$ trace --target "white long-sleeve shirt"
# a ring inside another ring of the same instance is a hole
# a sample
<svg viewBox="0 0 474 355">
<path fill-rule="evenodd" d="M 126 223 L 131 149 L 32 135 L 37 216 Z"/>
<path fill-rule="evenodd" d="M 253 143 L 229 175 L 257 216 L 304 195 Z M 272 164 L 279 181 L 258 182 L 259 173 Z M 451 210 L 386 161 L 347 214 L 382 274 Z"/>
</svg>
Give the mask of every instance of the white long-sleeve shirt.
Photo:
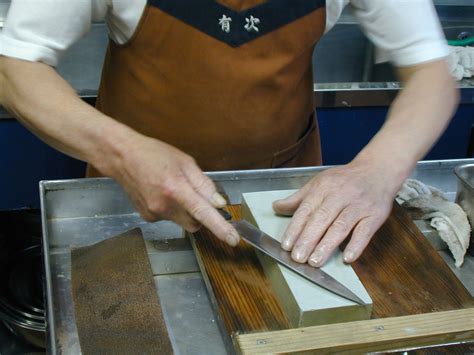
<svg viewBox="0 0 474 355">
<path fill-rule="evenodd" d="M 142 15 L 147 0 L 12 0 L 3 31 L 0 34 L 0 55 L 8 56 L 30 61 L 40 61 L 55 67 L 66 50 L 90 30 L 92 22 L 104 20 L 108 26 L 110 38 L 118 43 L 123 44 L 132 36 Z M 377 48 L 387 53 L 389 59 L 395 66 L 409 66 L 445 57 L 450 54 L 431 0 L 326 0 L 326 31 L 330 30 L 338 20 L 345 6 L 352 5 L 354 14 L 365 33 Z"/>
</svg>

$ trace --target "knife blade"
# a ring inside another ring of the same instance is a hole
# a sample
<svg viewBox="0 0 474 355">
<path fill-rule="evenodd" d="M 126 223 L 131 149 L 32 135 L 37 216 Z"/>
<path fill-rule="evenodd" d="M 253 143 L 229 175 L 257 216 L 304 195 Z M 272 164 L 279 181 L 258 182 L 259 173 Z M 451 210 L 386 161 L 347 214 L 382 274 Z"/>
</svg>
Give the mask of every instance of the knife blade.
<svg viewBox="0 0 474 355">
<path fill-rule="evenodd" d="M 292 260 L 291 253 L 281 248 L 281 244 L 276 240 L 266 234 L 245 220 L 231 221 L 230 222 L 245 241 L 254 247 L 270 257 L 279 263 L 300 275 L 306 279 L 327 290 L 344 298 L 364 306 L 366 303 L 345 286 L 321 269 L 313 267 L 306 263 L 298 263 Z"/>
</svg>

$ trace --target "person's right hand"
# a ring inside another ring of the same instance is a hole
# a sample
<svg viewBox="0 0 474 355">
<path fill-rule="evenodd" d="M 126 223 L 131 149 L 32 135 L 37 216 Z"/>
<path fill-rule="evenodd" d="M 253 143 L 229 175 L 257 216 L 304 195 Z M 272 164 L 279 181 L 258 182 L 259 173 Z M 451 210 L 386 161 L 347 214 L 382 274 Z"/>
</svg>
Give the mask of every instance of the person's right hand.
<svg viewBox="0 0 474 355">
<path fill-rule="evenodd" d="M 127 192 L 141 216 L 147 221 L 151 222 L 163 219 L 173 220 L 190 232 L 196 232 L 202 225 L 206 227 L 218 238 L 233 246 L 237 245 L 240 239 L 239 235 L 235 230 L 221 215 L 216 209 L 226 206 L 226 200 L 218 193 L 211 179 L 204 175 L 192 157 L 161 141 L 140 135 L 138 138 L 134 137 L 132 144 L 126 144 L 130 149 L 120 158 L 120 162 L 114 162 L 114 168 L 105 173 L 118 181 Z"/>
</svg>

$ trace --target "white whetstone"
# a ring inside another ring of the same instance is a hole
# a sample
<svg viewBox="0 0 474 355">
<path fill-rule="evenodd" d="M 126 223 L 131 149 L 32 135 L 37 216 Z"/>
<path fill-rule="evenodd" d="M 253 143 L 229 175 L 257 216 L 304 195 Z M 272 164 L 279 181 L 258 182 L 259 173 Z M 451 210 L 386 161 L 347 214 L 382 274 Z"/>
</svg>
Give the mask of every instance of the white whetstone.
<svg viewBox="0 0 474 355">
<path fill-rule="evenodd" d="M 360 305 L 332 293 L 316 285 L 276 262 L 263 254 L 258 253 L 261 262 L 267 275 L 271 282 L 284 309 L 293 327 L 327 324 L 357 320 L 370 319 L 373 302 L 351 266 L 343 263 L 341 252 L 337 251 L 333 257 L 326 264 L 322 269 L 347 287 L 366 303 L 366 305 Z M 250 193 L 244 193 L 242 200 L 242 216 L 279 242 L 291 219 L 290 217 L 278 216 L 273 212 L 272 205 L 273 201 L 287 197 L 297 190 L 281 190 Z"/>
</svg>

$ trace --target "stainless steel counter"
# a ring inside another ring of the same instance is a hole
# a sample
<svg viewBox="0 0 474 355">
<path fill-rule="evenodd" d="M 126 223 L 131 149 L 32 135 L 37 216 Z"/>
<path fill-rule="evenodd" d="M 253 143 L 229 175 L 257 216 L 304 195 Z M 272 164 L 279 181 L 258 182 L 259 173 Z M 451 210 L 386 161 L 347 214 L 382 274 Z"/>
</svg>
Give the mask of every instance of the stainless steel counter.
<svg viewBox="0 0 474 355">
<path fill-rule="evenodd" d="M 314 95 L 317 108 L 358 107 L 375 107 L 379 106 L 384 107 L 389 106 L 402 88 L 399 82 L 366 82 L 362 83 L 336 83 L 314 84 Z M 474 78 L 458 81 L 458 87 L 461 93 L 460 104 L 474 104 Z"/>
<path fill-rule="evenodd" d="M 221 334 L 192 251 L 166 252 L 155 248 L 153 241 L 168 238 L 182 238 L 182 230 L 171 222 L 145 223 L 134 211 L 132 205 L 121 188 L 110 179 L 81 179 L 77 180 L 41 182 L 41 188 L 44 248 L 48 306 L 49 348 L 51 353 L 78 353 L 80 349 L 72 304 L 70 276 L 70 248 L 94 243 L 138 226 L 143 231 L 163 310 L 174 348 L 178 354 L 199 354 L 204 353 L 225 354 L 225 334 Z M 227 193 L 232 203 L 239 203 L 242 192 L 299 188 L 314 175 L 325 168 L 309 168 L 228 172 L 218 172 L 209 174 Z M 426 183 L 446 191 L 452 199 L 456 190 L 456 179 L 452 171 L 455 166 L 474 161 L 464 160 L 420 162 L 412 176 Z M 461 270 L 454 270 L 469 290 L 474 293 L 474 262 L 471 257 L 467 257 L 466 264 Z M 448 264 L 454 269 L 451 256 L 444 251 L 440 251 Z M 424 223 L 417 222 L 424 233 L 433 233 L 429 226 Z"/>
</svg>

